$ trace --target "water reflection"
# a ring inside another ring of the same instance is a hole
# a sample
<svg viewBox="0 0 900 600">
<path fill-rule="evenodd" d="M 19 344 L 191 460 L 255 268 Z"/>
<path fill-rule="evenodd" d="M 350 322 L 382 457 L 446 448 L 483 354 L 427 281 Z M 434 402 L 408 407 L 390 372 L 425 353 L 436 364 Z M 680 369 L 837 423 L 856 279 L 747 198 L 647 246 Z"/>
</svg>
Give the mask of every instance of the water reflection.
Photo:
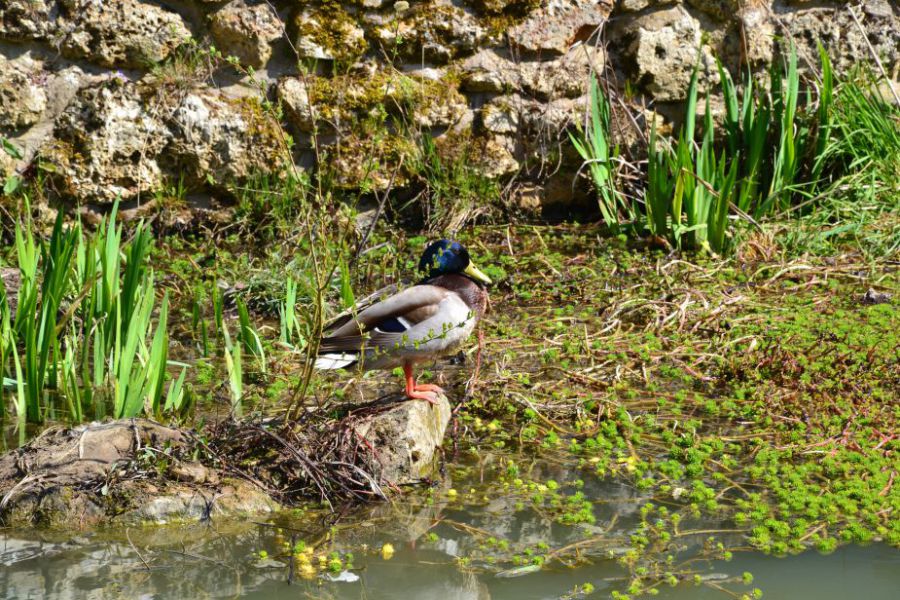
<svg viewBox="0 0 900 600">
<path fill-rule="evenodd" d="M 29 531 L 6 531 L 0 538 L 0 597 L 21 599 L 218 598 L 244 597 L 271 600 L 317 598 L 373 600 L 401 599 L 468 600 L 561 599 L 578 586 L 591 583 L 596 591 L 589 597 L 606 598 L 625 573 L 606 553 L 621 550 L 638 520 L 637 510 L 648 499 L 629 485 L 588 479 L 583 492 L 595 502 L 596 523 L 563 527 L 547 512 L 518 504 L 516 497 L 481 483 L 485 470 L 477 465 L 455 482 L 461 496 L 456 501 L 445 501 L 449 481 L 431 495 L 410 495 L 394 502 L 361 508 L 346 516 L 334 530 L 322 513 L 284 514 L 274 519 L 284 531 L 251 520 L 100 531 L 74 537 Z M 737 577 L 750 570 L 766 598 L 836 600 L 852 594 L 874 600 L 894 600 L 900 587 L 900 551 L 881 545 L 843 548 L 828 557 L 812 552 L 782 560 L 747 552 L 736 554 L 733 561 L 710 566 L 723 577 Z M 601 538 L 582 555 L 582 562 L 571 568 L 552 562 L 545 568 L 516 577 L 497 577 L 497 572 L 510 566 L 493 565 L 482 543 L 488 535 L 508 542 L 510 554 L 546 541 L 553 549 L 591 537 Z M 327 539 L 331 549 L 354 552 L 352 581 L 334 583 L 321 578 L 310 581 L 291 576 L 288 560 L 279 549 L 293 537 L 311 542 Z M 658 597 L 679 600 L 729 597 L 709 587 L 682 584 L 674 588 L 662 586 Z M 537 480 L 572 481 L 578 474 L 558 464 L 533 464 L 528 475 Z M 386 542 L 394 545 L 395 554 L 387 560 L 378 551 Z M 260 561 L 258 551 L 267 549 L 269 556 Z M 465 568 L 457 559 L 473 557 Z M 706 521 L 703 527 L 722 527 Z"/>
</svg>

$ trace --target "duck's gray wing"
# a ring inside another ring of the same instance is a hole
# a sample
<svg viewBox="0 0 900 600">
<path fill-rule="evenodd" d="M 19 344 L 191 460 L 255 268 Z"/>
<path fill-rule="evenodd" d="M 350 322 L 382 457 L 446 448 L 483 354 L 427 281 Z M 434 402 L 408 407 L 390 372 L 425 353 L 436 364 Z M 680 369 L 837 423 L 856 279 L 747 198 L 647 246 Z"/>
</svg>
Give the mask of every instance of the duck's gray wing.
<svg viewBox="0 0 900 600">
<path fill-rule="evenodd" d="M 351 315 L 336 324 L 320 342 L 319 350 L 320 358 L 317 362 L 318 368 L 341 368 L 339 364 L 349 360 L 348 365 L 355 361 L 355 357 L 371 348 L 389 349 L 397 345 L 411 329 L 433 317 L 437 312 L 439 306 L 452 292 L 444 288 L 430 285 L 417 285 L 397 293 L 371 305 L 355 315 Z"/>
</svg>

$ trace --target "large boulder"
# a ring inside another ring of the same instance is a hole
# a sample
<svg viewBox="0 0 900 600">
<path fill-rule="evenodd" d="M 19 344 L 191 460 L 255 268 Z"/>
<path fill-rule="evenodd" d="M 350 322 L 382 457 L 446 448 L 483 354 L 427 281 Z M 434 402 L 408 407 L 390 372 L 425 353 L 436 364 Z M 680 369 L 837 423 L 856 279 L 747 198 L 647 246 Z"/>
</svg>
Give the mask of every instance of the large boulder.
<svg viewBox="0 0 900 600">
<path fill-rule="evenodd" d="M 398 485 L 414 483 L 434 476 L 438 452 L 451 416 L 451 407 L 446 397 L 440 395 L 435 405 L 425 401 L 405 401 L 396 403 L 381 411 L 353 420 L 353 427 L 357 435 L 368 443 L 374 450 L 371 457 L 373 473 L 383 482 Z"/>
</svg>

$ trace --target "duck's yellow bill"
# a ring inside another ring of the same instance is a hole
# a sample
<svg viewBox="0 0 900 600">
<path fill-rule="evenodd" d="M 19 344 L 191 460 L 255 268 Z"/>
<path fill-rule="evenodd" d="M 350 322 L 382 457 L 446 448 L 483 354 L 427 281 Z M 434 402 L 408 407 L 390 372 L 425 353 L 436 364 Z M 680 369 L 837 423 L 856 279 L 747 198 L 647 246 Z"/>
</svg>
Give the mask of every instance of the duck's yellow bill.
<svg viewBox="0 0 900 600">
<path fill-rule="evenodd" d="M 464 271 L 465 274 L 472 278 L 485 284 L 491 284 L 492 282 L 489 277 L 470 262 Z"/>
</svg>

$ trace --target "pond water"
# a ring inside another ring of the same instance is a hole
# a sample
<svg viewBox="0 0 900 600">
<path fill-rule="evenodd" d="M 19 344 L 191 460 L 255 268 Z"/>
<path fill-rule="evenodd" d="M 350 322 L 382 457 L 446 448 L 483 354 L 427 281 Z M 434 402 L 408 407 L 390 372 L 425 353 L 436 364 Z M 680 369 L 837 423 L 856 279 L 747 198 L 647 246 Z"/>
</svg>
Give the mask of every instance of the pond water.
<svg viewBox="0 0 900 600">
<path fill-rule="evenodd" d="M 334 528 L 326 512 L 291 513 L 264 520 L 216 520 L 212 522 L 100 530 L 77 536 L 30 531 L 4 531 L 0 537 L 0 597 L 21 599 L 120 598 L 263 598 L 270 600 L 305 598 L 364 599 L 504 600 L 609 597 L 612 589 L 622 589 L 626 574 L 615 558 L 626 550 L 645 496 L 627 485 L 613 482 L 587 481 L 583 493 L 594 502 L 595 525 L 563 526 L 541 510 L 519 505 L 513 495 L 506 495 L 493 484 L 481 484 L 471 476 L 454 480 L 461 491 L 447 499 L 450 482 L 431 495 L 413 494 L 395 503 L 363 507 L 344 515 Z M 736 551 L 731 561 L 699 561 L 690 572 L 700 574 L 704 582 L 696 585 L 691 575 L 675 586 L 660 585 L 658 597 L 672 599 L 728 598 L 727 590 L 739 595 L 760 587 L 765 598 L 835 600 L 855 596 L 872 600 L 895 600 L 900 589 L 900 552 L 883 544 L 842 547 L 827 556 L 814 551 L 779 559 L 750 551 Z M 309 580 L 292 573 L 288 556 L 278 548 L 300 539 L 340 553 L 353 552 L 352 569 L 332 575 L 320 570 Z M 486 537 L 507 540 L 511 552 L 544 545 L 545 555 L 589 539 L 577 557 L 567 553 L 568 566 L 549 559 L 544 569 L 493 565 L 482 551 Z M 695 555 L 703 541 L 686 539 L 679 556 Z M 689 526 L 721 531 L 730 525 L 705 519 Z M 558 465 L 538 465 L 544 474 L 572 475 Z M 750 587 L 740 580 L 748 570 L 755 577 Z M 588 583 L 594 587 L 590 595 L 574 593 Z M 385 543 L 393 545 L 392 556 L 381 553 Z M 458 559 L 475 556 L 464 566 Z"/>
</svg>

